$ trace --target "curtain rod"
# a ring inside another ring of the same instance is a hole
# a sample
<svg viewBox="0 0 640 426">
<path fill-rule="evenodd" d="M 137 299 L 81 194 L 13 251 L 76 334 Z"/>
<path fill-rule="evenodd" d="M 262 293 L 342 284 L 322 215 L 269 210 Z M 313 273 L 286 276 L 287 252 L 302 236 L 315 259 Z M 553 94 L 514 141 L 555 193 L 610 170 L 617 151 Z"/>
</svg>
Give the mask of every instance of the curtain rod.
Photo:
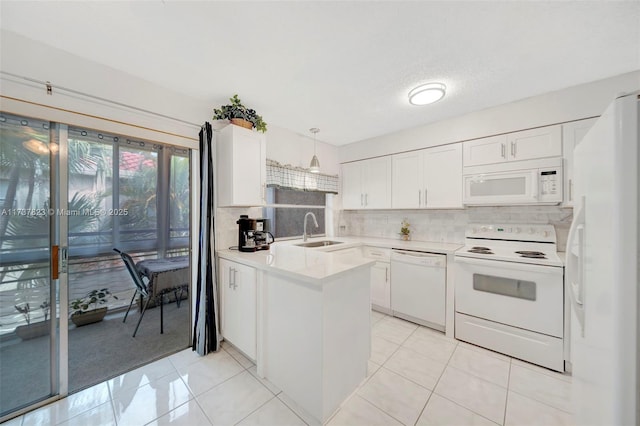
<svg viewBox="0 0 640 426">
<path fill-rule="evenodd" d="M 22 76 L 4 71 L 0 71 L 0 74 L 23 80 L 45 86 L 47 93 L 51 95 L 54 88 L 58 90 L 65 91 L 77 95 L 89 98 L 121 107 L 141 112 L 166 119 L 178 122 L 199 128 L 202 126 L 191 122 L 169 116 L 126 104 L 82 92 L 67 88 L 55 85 L 48 81 L 43 81 L 28 77 Z"/>
</svg>

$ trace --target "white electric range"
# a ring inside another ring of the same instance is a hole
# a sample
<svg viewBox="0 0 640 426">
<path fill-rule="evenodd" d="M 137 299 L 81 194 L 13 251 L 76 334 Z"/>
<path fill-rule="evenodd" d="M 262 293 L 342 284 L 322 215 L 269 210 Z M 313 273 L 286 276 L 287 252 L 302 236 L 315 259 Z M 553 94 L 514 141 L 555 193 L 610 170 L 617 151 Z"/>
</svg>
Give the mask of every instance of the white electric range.
<svg viewBox="0 0 640 426">
<path fill-rule="evenodd" d="M 455 252 L 455 338 L 559 371 L 564 371 L 564 301 L 563 264 L 557 253 L 556 233 L 553 225 L 509 225 L 473 224 L 468 227 L 465 234 L 465 246 Z"/>
</svg>

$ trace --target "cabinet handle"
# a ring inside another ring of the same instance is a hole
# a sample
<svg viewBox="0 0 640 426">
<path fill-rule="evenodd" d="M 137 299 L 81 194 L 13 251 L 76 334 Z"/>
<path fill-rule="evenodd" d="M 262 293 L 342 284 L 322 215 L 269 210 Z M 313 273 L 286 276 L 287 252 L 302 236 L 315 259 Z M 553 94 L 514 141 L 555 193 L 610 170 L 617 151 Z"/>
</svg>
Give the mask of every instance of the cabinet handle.
<svg viewBox="0 0 640 426">
<path fill-rule="evenodd" d="M 422 204 L 421 197 L 421 192 L 419 189 L 418 193 L 419 197 L 419 206 L 423 205 Z"/>
<path fill-rule="evenodd" d="M 506 153 L 506 148 L 504 143 L 502 143 L 501 146 L 501 157 L 503 158 L 507 158 L 505 157 Z"/>
<path fill-rule="evenodd" d="M 385 282 L 388 282 L 389 280 L 389 268 L 387 267 L 385 267 Z"/>
<path fill-rule="evenodd" d="M 365 193 L 365 206 L 368 206 L 368 193 Z"/>
<path fill-rule="evenodd" d="M 516 156 L 516 144 L 513 140 L 511 143 L 511 156 L 514 157 Z"/>
<path fill-rule="evenodd" d="M 235 289 L 237 287 L 236 282 L 236 272 L 237 272 L 235 268 L 229 268 L 229 288 L 233 288 L 232 287 Z"/>
<path fill-rule="evenodd" d="M 427 190 L 425 187 L 424 194 L 424 205 L 426 208 L 428 203 L 427 199 L 428 201 L 427 194 Z"/>
<path fill-rule="evenodd" d="M 361 193 L 361 206 L 364 206 L 364 195 L 365 194 Z"/>
</svg>

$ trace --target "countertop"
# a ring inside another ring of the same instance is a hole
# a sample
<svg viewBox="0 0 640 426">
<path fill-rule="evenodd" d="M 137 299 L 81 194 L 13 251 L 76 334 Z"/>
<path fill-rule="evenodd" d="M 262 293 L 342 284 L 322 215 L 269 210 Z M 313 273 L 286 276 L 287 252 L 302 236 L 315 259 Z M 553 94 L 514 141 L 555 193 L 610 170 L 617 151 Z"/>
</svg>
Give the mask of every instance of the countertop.
<svg viewBox="0 0 640 426">
<path fill-rule="evenodd" d="M 327 240 L 340 242 L 340 244 L 311 248 L 305 248 L 297 245 L 303 243 L 302 239 L 278 241 L 270 246 L 270 250 L 251 252 L 240 252 L 236 250 L 218 250 L 217 254 L 221 258 L 229 260 L 268 272 L 284 275 L 318 285 L 355 269 L 373 265 L 375 261 L 356 254 L 346 253 L 342 251 L 353 247 L 371 246 L 375 247 L 422 251 L 445 254 L 452 254 L 463 245 L 449 243 L 414 241 L 404 241 L 392 239 L 365 237 L 312 237 L 306 242 L 322 241 Z"/>
</svg>

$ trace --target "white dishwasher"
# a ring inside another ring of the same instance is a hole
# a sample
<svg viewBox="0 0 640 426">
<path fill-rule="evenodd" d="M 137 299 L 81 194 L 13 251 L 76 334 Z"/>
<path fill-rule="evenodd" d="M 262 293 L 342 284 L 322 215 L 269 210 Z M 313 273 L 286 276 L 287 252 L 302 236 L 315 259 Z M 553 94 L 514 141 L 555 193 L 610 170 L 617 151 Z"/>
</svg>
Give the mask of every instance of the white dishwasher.
<svg viewBox="0 0 640 426">
<path fill-rule="evenodd" d="M 446 255 L 413 251 L 399 250 L 394 249 L 391 253 L 391 308 L 395 316 L 445 332 L 446 279 Z"/>
</svg>

